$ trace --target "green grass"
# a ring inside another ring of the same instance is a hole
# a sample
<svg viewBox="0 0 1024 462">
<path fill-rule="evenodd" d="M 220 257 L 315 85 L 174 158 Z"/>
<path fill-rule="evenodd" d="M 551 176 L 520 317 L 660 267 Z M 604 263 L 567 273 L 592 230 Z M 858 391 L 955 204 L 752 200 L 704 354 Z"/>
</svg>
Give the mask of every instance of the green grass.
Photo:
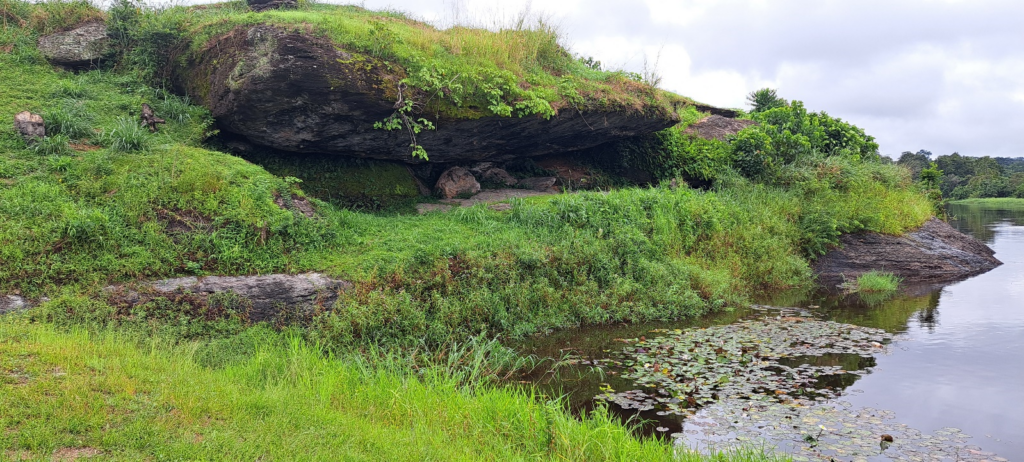
<svg viewBox="0 0 1024 462">
<path fill-rule="evenodd" d="M 96 460 L 168 459 L 173 460 L 476 460 L 771 460 L 752 450 L 702 458 L 652 440 L 638 440 L 600 408 L 580 421 L 568 415 L 560 402 L 542 399 L 527 391 L 479 384 L 471 385 L 449 374 L 452 368 L 435 366 L 414 372 L 394 357 L 367 361 L 364 356 L 333 357 L 298 338 L 262 329 L 249 330 L 241 343 L 211 346 L 223 352 L 241 349 L 247 353 L 208 367 L 211 344 L 172 342 L 158 337 L 138 338 L 114 331 L 59 330 L 45 324 L 30 323 L 22 316 L 0 317 L 0 427 L 0 458 L 45 459 L 61 450 L 89 448 L 100 453 Z"/>
<path fill-rule="evenodd" d="M 898 289 L 901 279 L 890 272 L 870 271 L 858 276 L 851 288 L 854 291 L 873 293 L 879 293 L 892 292 Z"/>
<path fill-rule="evenodd" d="M 1016 209 L 1024 208 L 1024 199 L 1014 198 L 972 198 L 970 199 L 959 200 L 948 202 L 951 204 L 964 205 L 979 206 L 987 208 Z"/>
</svg>

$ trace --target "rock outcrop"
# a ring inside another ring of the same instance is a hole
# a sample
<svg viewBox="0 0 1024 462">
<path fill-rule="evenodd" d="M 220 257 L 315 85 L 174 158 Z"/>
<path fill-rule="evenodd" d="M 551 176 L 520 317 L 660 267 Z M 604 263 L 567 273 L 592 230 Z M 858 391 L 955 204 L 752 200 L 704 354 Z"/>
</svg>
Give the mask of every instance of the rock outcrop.
<svg viewBox="0 0 1024 462">
<path fill-rule="evenodd" d="M 110 40 L 107 34 L 107 26 L 101 22 L 91 22 L 79 26 L 71 30 L 43 36 L 38 39 L 38 48 L 45 58 L 52 64 L 74 69 L 87 67 L 95 64 L 110 52 Z"/>
<path fill-rule="evenodd" d="M 1002 263 L 993 256 L 995 251 L 972 237 L 959 232 L 943 221 L 933 218 L 918 229 L 903 236 L 892 236 L 873 233 L 861 233 L 845 235 L 840 238 L 841 246 L 814 261 L 813 268 L 823 286 L 833 286 L 871 270 L 891 272 L 908 283 L 948 283 L 993 269 Z"/>
<path fill-rule="evenodd" d="M 267 25 L 238 28 L 211 41 L 208 47 L 193 54 L 188 63 L 177 69 L 175 79 L 180 89 L 211 110 L 221 130 L 243 136 L 253 143 L 289 152 L 326 153 L 415 163 L 421 161 L 411 156 L 409 135 L 401 130 L 391 132 L 373 128 L 375 123 L 389 118 L 395 111 L 399 81 L 407 75 L 399 65 L 347 50 L 324 38 Z M 631 111 L 565 110 L 548 119 L 539 116 L 511 117 L 446 118 L 443 114 L 433 130 L 425 130 L 417 135 L 417 142 L 427 150 L 431 162 L 503 160 L 585 149 L 619 139 L 657 131 L 676 124 L 679 116 L 669 110 Z"/>
<path fill-rule="evenodd" d="M 239 297 L 247 308 L 245 313 L 250 321 L 256 322 L 272 320 L 279 317 L 284 312 L 310 314 L 322 308 L 330 308 L 337 299 L 339 293 L 352 287 L 352 283 L 327 277 L 317 272 L 295 275 L 280 274 L 257 276 L 226 276 L 186 277 L 146 283 L 130 288 L 124 287 L 108 287 L 109 292 L 124 292 L 119 299 L 130 304 L 138 303 L 157 296 L 171 296 L 190 293 L 203 299 L 215 294 L 231 293 Z"/>
<path fill-rule="evenodd" d="M 247 3 L 251 10 L 257 12 L 274 9 L 281 9 L 294 8 L 298 6 L 298 0 L 247 0 Z"/>
</svg>

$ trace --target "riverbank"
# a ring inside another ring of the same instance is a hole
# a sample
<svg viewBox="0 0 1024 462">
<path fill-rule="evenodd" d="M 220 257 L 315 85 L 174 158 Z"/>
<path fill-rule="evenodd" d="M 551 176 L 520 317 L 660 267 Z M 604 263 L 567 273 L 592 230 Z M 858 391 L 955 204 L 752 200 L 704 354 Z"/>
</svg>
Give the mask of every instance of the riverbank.
<svg viewBox="0 0 1024 462">
<path fill-rule="evenodd" d="M 223 452 L 241 460 L 298 453 L 291 440 L 314 452 L 365 454 L 365 458 L 474 458 L 478 449 L 486 458 L 657 459 L 670 456 L 673 448 L 636 437 L 602 411 L 582 421 L 574 420 L 562 404 L 543 401 L 529 391 L 498 387 L 476 375 L 507 358 L 499 343 L 442 367 L 420 361 L 422 351 L 449 351 L 473 338 L 516 339 L 562 327 L 692 318 L 745 305 L 757 293 L 813 284 L 809 262 L 851 231 L 900 235 L 931 218 L 933 205 L 904 169 L 884 162 L 863 130 L 792 102 L 759 116 L 731 142 L 690 136 L 685 126 L 706 115 L 691 105 L 682 124 L 608 149 L 614 159 L 599 165 L 616 188 L 510 200 L 503 211 L 477 206 L 418 216 L 411 205 L 418 199 L 406 165 L 327 160 L 298 172 L 328 191 L 332 179 L 366 175 L 374 190 L 390 190 L 405 206 L 355 208 L 307 194 L 299 177 L 272 175 L 266 168 L 227 153 L 210 111 L 155 84 L 130 49 L 100 70 L 63 71 L 46 61 L 35 45 L 40 35 L 107 15 L 84 4 L 0 2 L 6 19 L 0 37 L 0 147 L 0 295 L 17 295 L 38 306 L 27 313 L 1 319 L 3 427 L 0 444 L 7 457 L 43 457 L 64 450 L 124 457 L 214 458 Z M 347 282 L 334 303 L 305 314 L 282 309 L 270 324 L 253 324 L 243 302 L 229 296 L 199 302 L 191 297 L 154 297 L 132 305 L 103 288 L 165 278 L 318 272 Z M 12 129 L 15 112 L 39 113 L 47 123 L 47 137 L 26 140 Z M 143 103 L 166 121 L 153 133 L 137 122 Z M 146 11 L 147 25 L 165 25 L 158 12 Z M 642 167 L 647 181 L 632 181 L 624 175 Z M 240 11 L 236 20 L 257 21 L 259 17 Z M 379 200 L 357 187 L 365 204 Z"/>
<path fill-rule="evenodd" d="M 289 460 L 294 458 L 361 460 L 707 460 L 755 461 L 772 460 L 752 451 L 733 451 L 705 457 L 678 451 L 655 440 L 636 440 L 627 427 L 599 411 L 580 421 L 567 414 L 559 401 L 540 400 L 529 391 L 486 385 L 456 366 L 411 370 L 397 355 L 372 359 L 358 355 L 332 357 L 298 337 L 263 329 L 248 330 L 244 343 L 253 349 L 240 356 L 236 344 L 180 343 L 176 338 L 140 337 L 121 331 L 88 332 L 81 329 L 62 330 L 15 315 L 0 319 L 0 424 L 7 430 L 0 435 L 0 458 L 7 460 L 73 459 L 106 460 L 139 460 L 156 457 L 171 460 Z"/>
</svg>

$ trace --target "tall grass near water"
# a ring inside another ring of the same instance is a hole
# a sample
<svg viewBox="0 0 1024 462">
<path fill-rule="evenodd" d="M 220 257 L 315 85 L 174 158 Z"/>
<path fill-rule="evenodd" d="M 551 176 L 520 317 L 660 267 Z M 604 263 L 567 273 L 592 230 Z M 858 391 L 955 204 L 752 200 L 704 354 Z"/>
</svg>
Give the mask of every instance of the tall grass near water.
<svg viewBox="0 0 1024 462">
<path fill-rule="evenodd" d="M 90 333 L 79 329 L 66 331 L 8 316 L 0 319 L 0 366 L 6 373 L 0 383 L 0 425 L 9 430 L 0 435 L 0 453 L 6 458 L 44 458 L 63 450 L 86 451 L 108 459 L 240 460 L 309 458 L 359 460 L 478 460 L 485 457 L 506 460 L 770 460 L 758 452 L 733 452 L 703 457 L 651 440 L 639 440 L 601 408 L 579 420 L 564 412 L 563 404 L 526 391 L 468 383 L 450 376 L 442 366 L 416 372 L 390 359 L 367 359 L 363 356 L 334 357 L 298 338 L 264 330 L 252 330 L 249 355 L 211 368 L 196 360 L 203 345 L 151 337 L 144 341 L 112 331 Z"/>
</svg>

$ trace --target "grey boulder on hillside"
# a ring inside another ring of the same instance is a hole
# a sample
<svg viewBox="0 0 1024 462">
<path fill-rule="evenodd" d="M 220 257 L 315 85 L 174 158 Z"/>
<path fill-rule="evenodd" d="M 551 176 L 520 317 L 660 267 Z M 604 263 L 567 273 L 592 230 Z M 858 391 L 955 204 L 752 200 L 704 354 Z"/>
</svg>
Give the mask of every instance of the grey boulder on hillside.
<svg viewBox="0 0 1024 462">
<path fill-rule="evenodd" d="M 45 58 L 52 64 L 70 68 L 80 68 L 96 64 L 110 52 L 110 40 L 107 34 L 107 26 L 101 22 L 91 22 L 79 26 L 71 30 L 43 36 L 38 39 L 38 48 Z"/>
<path fill-rule="evenodd" d="M 247 307 L 246 315 L 250 321 L 256 322 L 272 320 L 285 313 L 310 314 L 321 308 L 330 308 L 338 298 L 339 293 L 353 287 L 350 282 L 330 278 L 317 272 L 296 275 L 278 274 L 255 276 L 223 276 L 187 277 L 149 282 L 133 287 L 109 287 L 107 292 L 123 292 L 122 300 L 132 304 L 143 302 L 155 296 L 168 297 L 187 293 L 204 299 L 215 294 L 233 294 L 239 297 Z"/>
</svg>

